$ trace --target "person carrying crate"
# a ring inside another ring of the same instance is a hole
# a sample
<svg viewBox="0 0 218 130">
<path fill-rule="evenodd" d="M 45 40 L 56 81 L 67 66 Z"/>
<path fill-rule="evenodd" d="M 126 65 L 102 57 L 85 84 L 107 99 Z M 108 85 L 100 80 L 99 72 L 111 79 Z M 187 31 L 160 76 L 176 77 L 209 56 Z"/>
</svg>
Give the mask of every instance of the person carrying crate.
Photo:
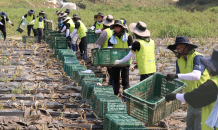
<svg viewBox="0 0 218 130">
<path fill-rule="evenodd" d="M 112 15 L 107 15 L 109 16 L 105 16 L 103 19 L 103 25 L 102 34 L 101 32 L 100 36 L 96 42 L 96 48 L 108 48 L 108 41 L 111 36 L 112 36 L 113 32 L 110 28 L 110 26 L 114 24 L 113 17 Z M 107 70 L 110 76 L 109 83 L 107 84 L 112 85 L 112 68 L 107 67 Z"/>
<path fill-rule="evenodd" d="M 108 41 L 108 48 L 131 48 L 133 43 L 133 39 L 131 35 L 129 35 L 126 31 L 126 22 L 123 20 L 115 20 L 114 24 L 109 28 L 114 29 L 114 31 L 111 37 Z M 113 68 L 112 66 L 112 70 L 113 84 L 114 94 L 117 95 L 119 94 L 120 84 L 119 79 L 120 81 L 120 72 L 121 70 L 121 74 L 123 90 L 129 88 L 129 67 L 131 66 L 122 67 L 118 67 L 114 66 Z M 123 100 L 125 103 L 126 99 L 125 96 L 123 96 Z"/>
<path fill-rule="evenodd" d="M 6 21 L 8 21 L 13 27 L 14 25 L 9 19 L 6 13 L 4 12 L 0 12 L 1 19 L 0 24 L 0 29 L 2 32 L 4 36 L 4 40 L 6 40 Z"/>
<path fill-rule="evenodd" d="M 45 12 L 44 11 L 40 11 L 42 12 L 39 12 L 39 17 L 37 17 L 34 23 L 33 29 L 37 29 L 38 35 L 38 43 L 41 43 L 41 41 L 43 37 L 44 22 L 44 18 L 43 17 L 45 16 Z"/>
<path fill-rule="evenodd" d="M 137 65 L 139 69 L 140 78 L 140 82 L 141 81 L 149 77 L 155 73 L 156 72 L 155 55 L 155 44 L 153 40 L 151 39 L 150 38 L 150 32 L 147 28 L 147 24 L 141 21 L 140 21 L 137 23 L 131 23 L 129 27 L 131 32 L 133 32 L 136 37 L 137 41 L 134 42 L 132 46 L 131 50 L 127 56 L 120 60 L 116 60 L 114 64 L 117 65 L 129 61 L 134 54 L 136 54 Z"/>
<path fill-rule="evenodd" d="M 96 15 L 94 15 L 94 18 L 98 20 L 93 24 L 93 26 L 89 28 L 92 30 L 96 29 L 95 30 L 95 33 L 101 33 L 102 31 L 101 30 L 103 27 L 103 22 L 102 21 L 104 17 L 104 14 L 103 13 L 99 13 Z"/>
<path fill-rule="evenodd" d="M 208 70 L 201 62 L 200 59 L 203 55 L 193 50 L 198 47 L 194 44 L 190 43 L 188 38 L 185 36 L 178 36 L 180 37 L 176 37 L 176 40 L 174 45 L 169 45 L 167 48 L 174 52 L 177 58 L 178 58 L 176 62 L 176 74 L 167 74 L 166 79 L 167 81 L 171 81 L 175 78 L 177 78 L 183 81 L 187 84 L 187 88 L 184 89 L 186 93 L 190 92 L 197 88 L 202 84 L 207 81 L 210 77 Z M 188 104 L 187 115 L 186 122 L 187 128 L 185 129 L 190 130 L 201 130 L 201 107 L 195 108 L 192 105 Z"/>
<path fill-rule="evenodd" d="M 202 130 L 215 130 L 214 128 L 216 127 L 216 130 L 217 130 L 218 130 L 218 85 L 218 49 L 215 49 L 211 57 L 200 57 L 200 62 L 206 67 L 207 67 L 211 76 L 212 77 L 202 84 L 197 88 L 184 94 L 178 93 L 171 93 L 166 95 L 165 98 L 167 102 L 175 100 L 179 100 L 183 102 L 187 102 L 188 104 L 194 108 L 202 108 L 201 119 L 202 122 L 201 127 Z"/>
<path fill-rule="evenodd" d="M 65 16 L 62 20 L 63 25 L 66 26 L 66 38 L 72 33 L 75 27 L 74 22 L 71 21 L 73 20 L 71 20 L 66 17 Z M 68 43 L 68 47 L 73 50 L 74 50 L 72 44 L 71 43 L 72 39 L 67 39 L 69 40 Z"/>
<path fill-rule="evenodd" d="M 28 13 L 23 16 L 22 15 L 22 19 L 25 19 L 26 17 L 26 19 L 29 23 L 27 26 L 27 32 L 28 36 L 30 36 L 31 30 L 32 29 L 35 37 L 37 34 L 38 33 L 35 33 L 34 29 L 33 31 L 33 27 L 35 19 L 35 14 L 34 16 L 35 11 L 32 9 L 28 11 Z"/>
<path fill-rule="evenodd" d="M 68 39 L 73 38 L 76 34 L 78 32 L 79 37 L 81 40 L 79 44 L 79 48 L 81 53 L 81 58 L 82 56 L 85 61 L 87 58 L 87 39 L 86 35 L 87 29 L 81 20 L 81 18 L 76 14 L 74 14 L 72 18 L 75 24 L 75 28 L 74 30 L 70 35 L 69 37 L 68 35 Z"/>
</svg>

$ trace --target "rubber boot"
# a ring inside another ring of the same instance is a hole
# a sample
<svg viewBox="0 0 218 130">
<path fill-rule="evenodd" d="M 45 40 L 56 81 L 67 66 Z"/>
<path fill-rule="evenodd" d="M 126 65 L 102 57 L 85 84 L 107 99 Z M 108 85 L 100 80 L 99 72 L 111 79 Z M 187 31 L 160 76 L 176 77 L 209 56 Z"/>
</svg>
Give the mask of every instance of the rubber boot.
<svg viewBox="0 0 218 130">
<path fill-rule="evenodd" d="M 72 50 L 75 51 L 76 51 L 76 45 L 72 45 Z"/>
<path fill-rule="evenodd" d="M 119 94 L 120 85 L 118 84 L 114 84 L 113 86 L 114 94 L 117 95 Z"/>
<path fill-rule="evenodd" d="M 83 59 L 86 60 L 87 58 L 87 53 L 88 52 L 84 51 Z"/>
<path fill-rule="evenodd" d="M 78 45 L 74 45 L 76 46 L 75 49 L 77 52 L 78 50 Z"/>
</svg>

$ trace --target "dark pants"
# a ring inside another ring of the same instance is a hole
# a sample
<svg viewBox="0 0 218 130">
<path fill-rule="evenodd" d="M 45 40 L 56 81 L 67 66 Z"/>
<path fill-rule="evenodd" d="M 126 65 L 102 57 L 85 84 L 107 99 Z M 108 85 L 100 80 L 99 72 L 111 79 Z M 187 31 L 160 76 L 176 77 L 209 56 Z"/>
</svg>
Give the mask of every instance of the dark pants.
<svg viewBox="0 0 218 130">
<path fill-rule="evenodd" d="M 41 41 L 43 37 L 43 29 L 41 28 L 36 29 L 38 30 L 38 43 L 41 43 Z"/>
<path fill-rule="evenodd" d="M 4 41 L 6 38 L 6 30 L 5 26 L 0 26 L 0 29 L 4 36 Z"/>
<path fill-rule="evenodd" d="M 112 75 L 113 81 L 115 85 L 119 85 L 120 84 L 119 79 L 120 81 L 120 70 L 121 72 L 122 83 L 123 89 L 124 90 L 128 88 L 129 88 L 129 66 L 125 67 L 112 67 Z"/>
<path fill-rule="evenodd" d="M 34 34 L 33 25 L 28 25 L 27 28 L 27 32 L 28 36 L 30 36 L 31 30 L 32 28 Z"/>
<path fill-rule="evenodd" d="M 151 74 L 146 74 L 140 75 L 140 81 L 142 81 L 147 78 L 153 75 L 155 73 L 149 73 Z"/>
<path fill-rule="evenodd" d="M 33 29 L 34 35 L 35 36 L 40 36 L 38 34 L 38 30 L 37 29 Z"/>
<path fill-rule="evenodd" d="M 107 70 L 110 77 L 111 80 L 112 78 L 112 68 L 107 67 Z"/>
<path fill-rule="evenodd" d="M 81 40 L 79 44 L 79 48 L 82 56 L 85 52 L 86 55 L 87 51 L 87 37 L 86 36 L 82 38 L 81 39 Z"/>
<path fill-rule="evenodd" d="M 72 39 L 68 40 L 68 45 L 69 49 L 72 49 Z"/>
</svg>

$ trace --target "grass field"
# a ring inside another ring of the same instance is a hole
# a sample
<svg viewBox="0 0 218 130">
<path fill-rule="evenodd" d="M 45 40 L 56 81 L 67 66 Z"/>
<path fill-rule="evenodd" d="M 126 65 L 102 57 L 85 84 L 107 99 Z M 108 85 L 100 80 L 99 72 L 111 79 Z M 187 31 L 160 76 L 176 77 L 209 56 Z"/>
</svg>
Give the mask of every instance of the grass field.
<svg viewBox="0 0 218 130">
<path fill-rule="evenodd" d="M 151 30 L 151 37 L 175 37 L 181 35 L 185 35 L 191 37 L 215 37 L 218 32 L 218 19 L 217 15 L 218 11 L 218 7 L 206 6 L 202 6 L 204 10 L 188 10 L 184 8 L 190 7 L 189 6 L 193 8 L 194 4 L 191 4 L 184 6 L 184 3 L 179 6 L 175 3 L 170 0 L 117 0 L 85 0 L 81 1 L 77 0 L 68 0 L 77 3 L 81 3 L 86 5 L 86 9 L 72 10 L 71 16 L 75 13 L 79 14 L 88 29 L 94 22 L 93 15 L 99 12 L 102 12 L 107 15 L 110 14 L 114 16 L 114 19 L 125 18 L 128 25 L 132 22 L 144 21 L 148 25 L 147 29 Z M 5 11 L 8 15 L 9 19 L 16 25 L 13 27 L 7 23 L 7 30 L 8 36 L 19 36 L 26 35 L 26 31 L 21 34 L 15 31 L 18 25 L 21 20 L 22 15 L 26 14 L 29 9 L 33 8 L 36 12 L 37 15 L 39 11 L 44 10 L 47 14 L 48 20 L 53 20 L 56 27 L 57 23 L 57 16 L 54 14 L 57 9 L 52 8 L 45 0 L 28 0 L 35 5 L 35 8 L 31 5 L 25 0 L 1 0 L 0 5 L 1 11 Z"/>
</svg>

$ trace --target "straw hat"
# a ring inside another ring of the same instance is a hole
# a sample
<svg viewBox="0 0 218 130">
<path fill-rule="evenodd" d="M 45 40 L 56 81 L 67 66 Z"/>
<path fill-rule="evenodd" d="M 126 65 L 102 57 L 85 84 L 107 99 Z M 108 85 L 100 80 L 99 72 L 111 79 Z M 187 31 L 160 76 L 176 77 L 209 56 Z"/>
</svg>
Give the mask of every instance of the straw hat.
<svg viewBox="0 0 218 130">
<path fill-rule="evenodd" d="M 140 36 L 145 37 L 149 37 L 150 36 L 150 32 L 151 31 L 147 30 L 147 26 L 144 22 L 140 21 L 137 23 L 131 23 L 129 27 L 131 32 L 132 32 Z"/>
<path fill-rule="evenodd" d="M 94 15 L 94 18 L 98 18 L 96 17 L 100 16 L 104 17 L 104 14 L 103 13 L 99 13 L 96 15 Z"/>
<path fill-rule="evenodd" d="M 104 17 L 103 20 L 103 24 L 106 26 L 110 26 L 114 24 L 113 17 L 112 15 L 108 15 Z"/>
</svg>

